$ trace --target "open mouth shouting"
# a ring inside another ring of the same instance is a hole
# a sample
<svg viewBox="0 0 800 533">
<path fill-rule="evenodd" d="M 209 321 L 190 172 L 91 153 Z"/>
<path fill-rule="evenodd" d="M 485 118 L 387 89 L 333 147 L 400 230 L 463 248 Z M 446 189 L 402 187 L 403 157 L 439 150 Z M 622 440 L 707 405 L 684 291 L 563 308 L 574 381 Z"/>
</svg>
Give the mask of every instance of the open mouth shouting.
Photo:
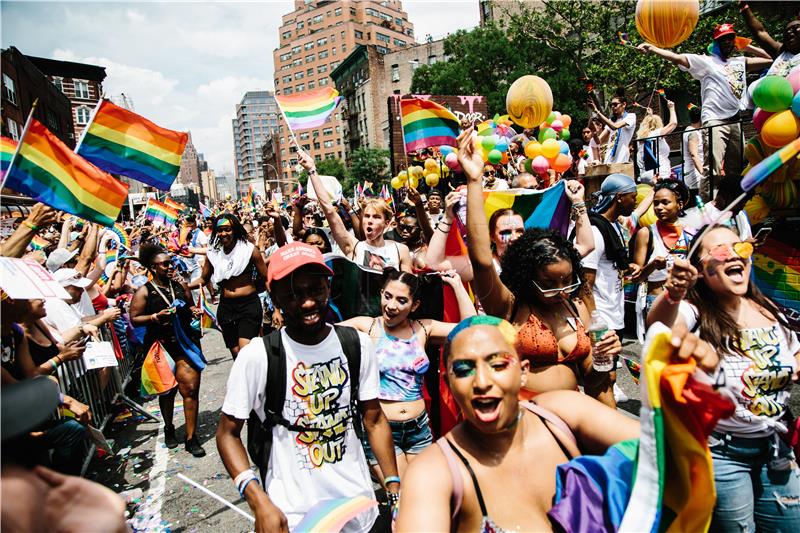
<svg viewBox="0 0 800 533">
<path fill-rule="evenodd" d="M 471 404 L 475 412 L 477 419 L 484 423 L 490 423 L 494 422 L 499 418 L 500 414 L 501 398 L 485 396 L 479 396 L 471 400 Z"/>
</svg>

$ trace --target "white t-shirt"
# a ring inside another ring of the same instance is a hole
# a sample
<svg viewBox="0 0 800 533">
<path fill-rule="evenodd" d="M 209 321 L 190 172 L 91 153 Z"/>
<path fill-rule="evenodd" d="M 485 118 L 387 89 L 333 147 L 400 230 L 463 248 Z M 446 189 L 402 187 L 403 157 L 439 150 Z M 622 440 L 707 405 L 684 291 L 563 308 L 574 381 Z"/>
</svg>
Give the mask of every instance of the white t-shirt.
<svg viewBox="0 0 800 533">
<path fill-rule="evenodd" d="M 702 166 L 704 154 L 702 136 L 699 130 L 689 127 L 682 133 L 682 151 L 684 160 L 683 169 L 683 179 L 686 186 L 691 189 L 699 189 L 700 183 L 700 179 L 702 175 Z M 697 137 L 697 151 L 701 164 L 701 168 L 696 167 L 689 151 L 689 144 L 692 137 Z"/>
<path fill-rule="evenodd" d="M 792 387 L 791 377 L 797 371 L 797 360 L 795 355 L 800 349 L 800 344 L 796 334 L 775 323 L 771 326 L 740 330 L 740 347 L 749 357 L 732 352 L 721 354 L 721 365 L 724 371 L 726 388 L 733 393 L 736 403 L 736 412 L 731 418 L 719 420 L 715 431 L 753 438 L 772 435 L 776 430 L 769 424 L 780 419 L 786 411 Z M 692 305 L 682 300 L 678 310 L 690 330 L 697 324 L 697 309 Z"/>
<path fill-rule="evenodd" d="M 274 426 L 272 448 L 266 480 L 266 490 L 272 500 L 286 515 L 290 531 L 296 527 L 308 510 L 321 500 L 359 496 L 375 497 L 362 444 L 356 435 L 349 417 L 350 394 L 349 371 L 341 345 L 332 327 L 329 334 L 319 345 L 304 345 L 292 340 L 283 329 L 281 337 L 286 355 L 287 377 L 283 416 L 291 422 L 303 425 L 333 428 L 331 436 L 316 432 L 305 434 L 290 431 L 281 426 Z M 262 339 L 256 339 L 241 350 L 231 369 L 222 410 L 227 415 L 242 420 L 247 420 L 253 409 L 263 421 L 268 360 Z M 379 371 L 371 352 L 371 343 L 368 336 L 360 332 L 361 355 L 359 401 L 379 398 Z M 377 508 L 372 508 L 347 523 L 343 530 L 352 533 L 369 531 L 378 516 Z"/>
<path fill-rule="evenodd" d="M 598 227 L 592 226 L 595 247 L 591 253 L 582 259 L 582 267 L 595 270 L 595 279 L 593 289 L 593 294 L 597 311 L 608 325 L 610 329 L 620 330 L 624 329 L 624 297 L 622 280 L 617 269 L 612 261 L 606 256 L 604 241 Z"/>
<path fill-rule="evenodd" d="M 652 180 L 654 173 L 653 169 L 645 171 L 644 167 L 644 153 L 645 144 L 648 139 L 652 139 L 651 144 L 653 152 L 653 156 L 657 156 L 658 160 L 658 170 L 660 178 L 669 178 L 671 172 L 670 155 L 670 148 L 664 136 L 657 139 L 655 138 L 662 134 L 662 128 L 651 131 L 649 136 L 638 140 L 637 161 L 640 171 L 640 180 Z"/>
<path fill-rule="evenodd" d="M 704 124 L 712 120 L 725 120 L 736 114 L 739 110 L 744 108 L 742 97 L 746 89 L 746 61 L 744 57 L 733 57 L 724 62 L 717 56 L 689 54 L 684 54 L 689 63 L 689 67 L 678 66 L 680 69 L 687 72 L 693 77 L 701 82 L 701 92 L 702 104 L 701 119 Z"/>
<path fill-rule="evenodd" d="M 47 298 L 45 301 L 45 309 L 47 314 L 43 320 L 48 327 L 57 332 L 61 332 L 80 325 L 83 317 L 90 317 L 96 314 L 88 293 L 84 290 L 78 303 L 70 304 L 65 300 L 57 298 Z"/>
<path fill-rule="evenodd" d="M 391 240 L 384 240 L 384 244 L 381 248 L 370 245 L 365 241 L 358 241 L 354 247 L 353 256 L 353 261 L 366 268 L 381 271 L 390 266 L 400 270 L 400 254 L 399 243 Z"/>
<path fill-rule="evenodd" d="M 630 152 L 629 148 L 630 142 L 634 134 L 636 122 L 636 114 L 625 112 L 622 118 L 625 121 L 626 125 L 618 129 L 613 129 L 606 125 L 605 130 L 609 132 L 609 139 L 604 160 L 605 164 L 616 163 L 626 163 L 630 161 Z"/>
<path fill-rule="evenodd" d="M 784 51 L 776 58 L 768 70 L 766 75 L 777 75 L 783 77 L 788 76 L 791 71 L 795 69 L 800 69 L 800 53 L 794 54 Z M 754 103 L 752 97 L 754 91 L 763 78 L 760 78 L 749 85 L 745 96 L 746 106 L 749 110 L 754 107 Z"/>
</svg>

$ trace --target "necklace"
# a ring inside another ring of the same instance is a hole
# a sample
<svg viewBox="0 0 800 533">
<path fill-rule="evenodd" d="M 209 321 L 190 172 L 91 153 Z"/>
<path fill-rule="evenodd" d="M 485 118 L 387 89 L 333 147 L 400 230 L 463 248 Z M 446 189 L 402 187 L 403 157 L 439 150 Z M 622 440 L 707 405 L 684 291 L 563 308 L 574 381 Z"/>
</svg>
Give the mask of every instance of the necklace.
<svg viewBox="0 0 800 533">
<path fill-rule="evenodd" d="M 170 292 L 171 300 L 168 300 L 165 295 L 153 279 L 152 285 L 156 291 L 164 301 L 170 308 L 175 300 L 175 296 L 173 286 L 171 281 L 168 281 L 169 288 Z"/>
</svg>

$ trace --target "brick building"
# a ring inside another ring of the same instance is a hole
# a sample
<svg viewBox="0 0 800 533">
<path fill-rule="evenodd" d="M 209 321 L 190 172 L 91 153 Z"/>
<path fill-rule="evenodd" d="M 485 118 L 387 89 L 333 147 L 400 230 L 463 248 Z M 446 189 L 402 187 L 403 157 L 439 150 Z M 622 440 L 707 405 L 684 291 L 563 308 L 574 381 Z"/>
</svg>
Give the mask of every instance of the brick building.
<svg viewBox="0 0 800 533">
<path fill-rule="evenodd" d="M 34 101 L 39 100 L 33 116 L 72 149 L 76 142 L 71 104 L 69 100 L 28 57 L 12 46 L 3 50 L 1 55 L 2 85 L 1 113 L 2 117 L 2 135 L 16 140 L 20 138 L 24 126 Z"/>
<path fill-rule="evenodd" d="M 295 0 L 295 10 L 282 17 L 279 46 L 273 53 L 275 68 L 275 94 L 295 94 L 331 84 L 328 76 L 359 45 L 373 44 L 378 53 L 385 54 L 392 50 L 405 47 L 414 42 L 414 30 L 399 0 L 343 0 L 333 1 Z M 341 111 L 337 111 L 328 122 L 319 128 L 297 132 L 299 142 L 318 160 L 328 157 L 345 158 L 342 134 Z M 279 154 L 281 165 L 280 169 L 284 178 L 295 178 L 296 157 L 292 157 L 293 149 L 288 145 L 289 133 L 283 124 L 279 128 L 280 133 Z"/>
</svg>

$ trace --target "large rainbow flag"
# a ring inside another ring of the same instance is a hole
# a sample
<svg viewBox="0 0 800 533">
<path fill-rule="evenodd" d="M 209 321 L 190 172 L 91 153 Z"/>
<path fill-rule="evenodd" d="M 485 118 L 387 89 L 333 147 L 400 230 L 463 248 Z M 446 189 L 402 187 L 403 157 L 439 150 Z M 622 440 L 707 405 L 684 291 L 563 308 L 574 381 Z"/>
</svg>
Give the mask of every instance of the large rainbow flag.
<svg viewBox="0 0 800 533">
<path fill-rule="evenodd" d="M 295 131 L 305 129 L 314 128 L 323 125 L 335 109 L 341 99 L 337 90 L 332 87 L 326 87 L 315 90 L 307 91 L 292 95 L 275 95 L 275 99 L 283 112 L 285 119 L 291 130 Z"/>
<path fill-rule="evenodd" d="M 174 225 L 178 217 L 178 211 L 166 204 L 151 198 L 148 200 L 145 212 L 145 218 L 152 221 L 157 225 L 161 224 L 169 226 Z"/>
<path fill-rule="evenodd" d="M 18 143 L 12 139 L 5 137 L 0 137 L 0 179 L 1 181 L 10 165 Z"/>
<path fill-rule="evenodd" d="M 64 211 L 106 226 L 112 226 L 127 198 L 128 186 L 94 166 L 75 153 L 38 121 L 31 118 L 29 126 L 21 143 L 17 157 L 7 171 L 5 186 L 59 210 Z"/>
<path fill-rule="evenodd" d="M 406 153 L 428 147 L 446 145 L 457 147 L 457 140 L 460 124 L 456 116 L 443 106 L 433 101 L 416 98 L 400 100 L 403 133 Z"/>
<path fill-rule="evenodd" d="M 75 152 L 100 168 L 112 173 L 124 175 L 162 190 L 168 190 L 179 172 L 181 158 L 188 140 L 188 134 L 162 128 L 141 116 L 103 99 Z"/>
<path fill-rule="evenodd" d="M 556 495 L 553 508 L 547 514 L 566 531 L 599 532 L 703 532 L 708 530 L 716 500 L 711 459 L 707 439 L 719 419 L 731 416 L 735 408 L 732 400 L 715 390 L 710 378 L 696 367 L 694 360 L 676 362 L 671 359 L 670 330 L 661 324 L 655 324 L 648 332 L 643 353 L 644 377 L 641 381 L 642 403 L 640 414 L 641 430 L 639 440 L 621 442 L 612 447 L 602 456 L 582 456 L 558 467 Z"/>
<path fill-rule="evenodd" d="M 522 216 L 526 229 L 535 228 L 548 228 L 558 231 L 563 235 L 567 234 L 571 204 L 565 193 L 566 182 L 562 180 L 544 190 L 528 190 L 484 191 L 484 210 L 488 220 L 495 211 L 499 209 L 511 208 L 518 214 Z"/>
</svg>

